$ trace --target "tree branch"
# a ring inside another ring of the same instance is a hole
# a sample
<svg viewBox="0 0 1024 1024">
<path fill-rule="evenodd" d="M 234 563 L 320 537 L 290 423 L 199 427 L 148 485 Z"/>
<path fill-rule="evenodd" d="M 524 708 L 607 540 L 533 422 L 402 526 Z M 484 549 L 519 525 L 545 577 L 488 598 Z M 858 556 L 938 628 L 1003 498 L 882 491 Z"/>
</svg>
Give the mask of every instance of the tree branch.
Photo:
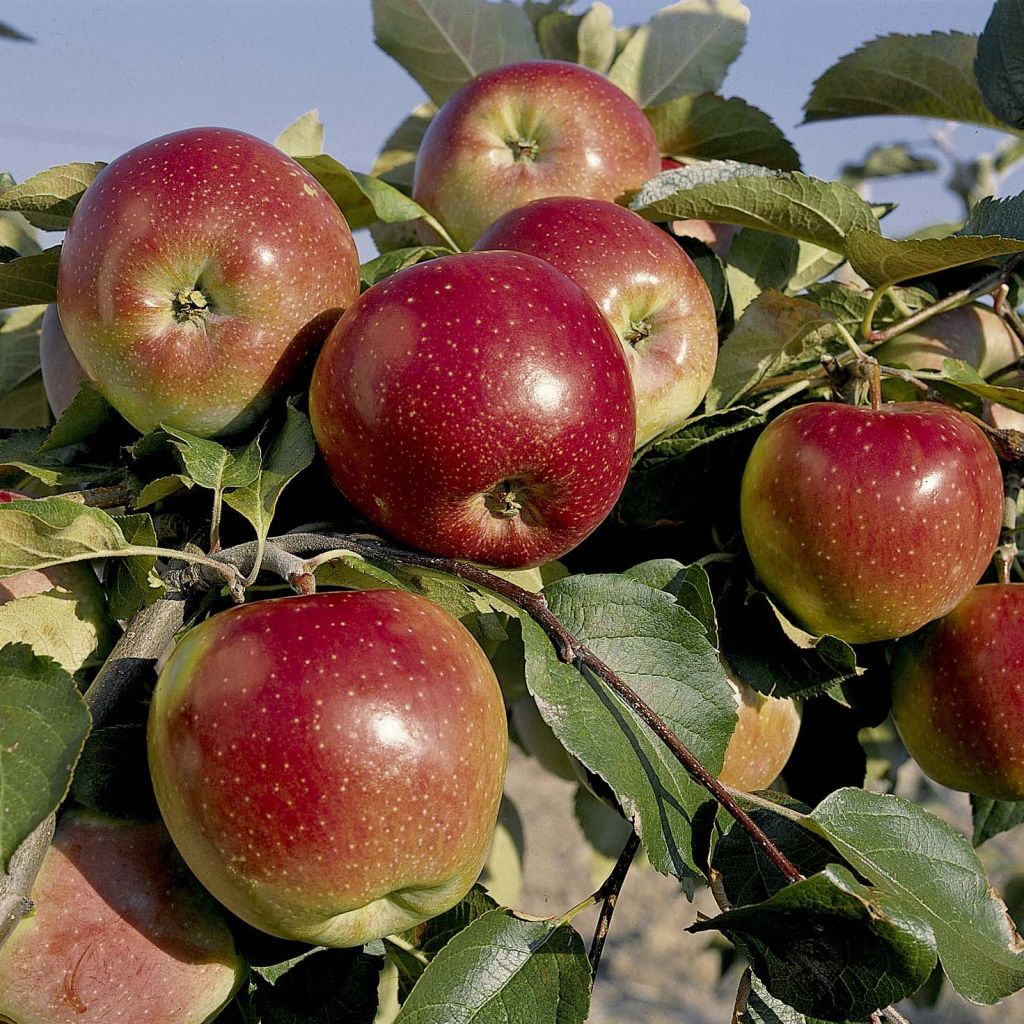
<svg viewBox="0 0 1024 1024">
<path fill-rule="evenodd" d="M 639 847 L 640 840 L 636 832 L 631 832 L 611 872 L 596 894 L 603 901 L 601 910 L 592 941 L 589 957 L 591 968 L 592 984 L 596 977 L 618 896 Z"/>
</svg>

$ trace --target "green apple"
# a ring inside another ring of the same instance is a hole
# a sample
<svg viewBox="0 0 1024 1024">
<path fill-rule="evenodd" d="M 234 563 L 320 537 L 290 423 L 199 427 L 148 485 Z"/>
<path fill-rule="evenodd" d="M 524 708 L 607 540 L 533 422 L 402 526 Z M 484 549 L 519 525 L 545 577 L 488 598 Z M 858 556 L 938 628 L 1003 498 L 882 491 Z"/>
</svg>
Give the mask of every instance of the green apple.
<svg viewBox="0 0 1024 1024">
<path fill-rule="evenodd" d="M 180 641 L 162 670 L 152 700 L 149 723 L 150 764 L 158 803 L 179 851 L 205 886 L 237 915 L 258 928 L 280 937 L 333 946 L 355 946 L 411 927 L 457 904 L 477 879 L 488 850 L 501 796 L 507 752 L 507 727 L 503 699 L 491 666 L 467 630 L 453 616 L 424 598 L 404 592 L 379 590 L 286 598 L 237 607 L 208 618 Z"/>
</svg>

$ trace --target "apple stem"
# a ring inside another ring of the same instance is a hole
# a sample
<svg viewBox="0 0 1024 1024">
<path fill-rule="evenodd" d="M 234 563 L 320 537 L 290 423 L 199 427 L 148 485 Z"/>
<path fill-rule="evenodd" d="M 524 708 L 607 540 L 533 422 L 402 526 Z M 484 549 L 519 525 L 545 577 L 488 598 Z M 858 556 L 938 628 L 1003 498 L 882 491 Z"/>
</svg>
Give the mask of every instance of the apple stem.
<svg viewBox="0 0 1024 1024">
<path fill-rule="evenodd" d="M 1012 465 L 1004 471 L 1004 494 L 1003 521 L 1000 542 L 995 553 L 995 562 L 999 583 L 1008 584 L 1011 579 L 1011 572 L 1018 555 L 1018 548 L 1016 543 L 1018 503 L 1022 482 L 1020 469 Z"/>
<path fill-rule="evenodd" d="M 58 496 L 92 507 L 107 509 L 126 507 L 132 496 L 131 489 L 127 482 L 122 482 L 117 484 L 97 487 L 63 493 Z"/>
<path fill-rule="evenodd" d="M 57 817 L 52 813 L 40 823 L 19 845 L 10 859 L 8 874 L 0 873 L 0 950 L 11 935 L 18 923 L 31 913 L 34 906 L 30 893 L 52 839 Z"/>
<path fill-rule="evenodd" d="M 639 837 L 635 832 L 631 832 L 615 864 L 605 881 L 595 894 L 596 898 L 602 901 L 602 906 L 593 937 L 589 954 L 591 969 L 591 988 L 596 978 L 599 965 L 620 891 L 640 845 Z"/>
</svg>

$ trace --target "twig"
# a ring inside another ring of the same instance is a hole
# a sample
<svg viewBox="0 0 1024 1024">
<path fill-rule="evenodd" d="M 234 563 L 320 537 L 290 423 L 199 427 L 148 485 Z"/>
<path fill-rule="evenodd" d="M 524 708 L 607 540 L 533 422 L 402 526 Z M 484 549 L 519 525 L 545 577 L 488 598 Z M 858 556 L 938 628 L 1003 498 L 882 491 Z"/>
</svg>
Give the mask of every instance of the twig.
<svg viewBox="0 0 1024 1024">
<path fill-rule="evenodd" d="M 131 487 L 125 482 L 117 484 L 96 487 L 75 491 L 65 492 L 59 496 L 88 506 L 103 509 L 108 509 L 126 506 L 131 498 Z"/>
<path fill-rule="evenodd" d="M 56 817 L 51 814 L 39 824 L 19 846 L 11 858 L 8 874 L 0 873 L 0 950 L 15 928 L 33 909 L 33 903 L 29 895 L 53 836 Z"/>
<path fill-rule="evenodd" d="M 611 872 L 598 891 L 597 896 L 603 901 L 601 910 L 592 941 L 589 956 L 591 968 L 592 984 L 596 976 L 618 897 L 620 891 L 639 847 L 639 837 L 634 830 L 629 836 Z"/>
</svg>

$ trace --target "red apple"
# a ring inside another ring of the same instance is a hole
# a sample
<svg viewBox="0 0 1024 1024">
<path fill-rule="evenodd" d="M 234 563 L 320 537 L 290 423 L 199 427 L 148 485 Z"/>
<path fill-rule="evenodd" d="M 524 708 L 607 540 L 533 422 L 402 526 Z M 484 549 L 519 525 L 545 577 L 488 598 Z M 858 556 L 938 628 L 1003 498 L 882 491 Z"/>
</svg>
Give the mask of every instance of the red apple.
<svg viewBox="0 0 1024 1024">
<path fill-rule="evenodd" d="M 926 774 L 944 786 L 1004 801 L 1024 801 L 1024 584 L 989 584 L 976 587 L 947 615 L 897 646 L 892 669 L 894 721 L 910 754 Z"/>
<path fill-rule="evenodd" d="M 75 812 L 63 816 L 30 894 L 36 906 L 33 914 L 21 921 L 0 951 L 0 1018 L 22 1024 L 91 1024 L 116 1020 L 141 1024 L 200 1024 L 213 1018 L 241 983 L 245 970 L 219 908 L 186 871 L 162 824 L 122 822 L 91 813 Z"/>
<path fill-rule="evenodd" d="M 526 567 L 558 558 L 588 535 L 610 511 L 624 484 L 633 452 L 635 410 L 629 371 L 617 338 L 593 301 L 565 275 L 537 257 L 511 252 L 476 252 L 445 257 L 404 270 L 363 293 L 331 333 L 315 368 L 310 396 L 310 413 L 316 438 L 336 485 L 363 514 L 399 540 L 434 553 L 506 567 Z"/>
<path fill-rule="evenodd" d="M 142 432 L 163 424 L 209 437 L 253 425 L 306 356 L 314 352 L 338 317 L 359 292 L 358 256 L 346 221 L 325 190 L 293 160 L 269 144 L 234 130 L 198 127 L 152 140 L 115 159 L 93 181 L 73 214 L 61 254 L 58 277 L 59 317 L 75 356 L 109 402 Z"/>
<path fill-rule="evenodd" d="M 150 762 L 158 804 L 176 844 L 195 874 L 218 899 L 250 924 L 281 937 L 334 946 L 353 946 L 408 928 L 457 904 L 476 880 L 486 856 L 501 797 L 507 749 L 506 715 L 498 683 L 482 651 L 458 620 L 424 598 L 395 590 L 285 598 L 234 608 L 206 620 L 179 642 L 160 675 L 151 706 L 149 728 Z"/>
<path fill-rule="evenodd" d="M 661 230 L 628 210 L 607 201 L 573 197 L 541 199 L 507 213 L 486 230 L 474 248 L 516 250 L 542 258 L 566 274 L 590 295 L 608 318 L 621 341 L 634 383 L 637 414 L 635 447 L 679 427 L 701 402 L 710 384 L 718 353 L 718 335 L 713 301 L 701 275 L 683 249 Z"/>
<path fill-rule="evenodd" d="M 660 154 L 652 128 L 635 101 L 601 75 L 577 64 L 555 61 L 538 61 L 503 66 L 479 75 L 461 88 L 444 104 L 427 129 L 416 158 L 413 197 L 441 222 L 460 246 L 467 249 L 492 222 L 507 211 L 538 198 L 562 195 L 590 196 L 610 200 L 637 188 L 660 171 Z"/>
<path fill-rule="evenodd" d="M 950 358 L 965 361 L 986 377 L 1005 369 L 1024 355 L 1024 346 L 1002 318 L 986 307 L 974 305 L 957 308 L 938 315 L 921 324 L 917 329 L 905 332 L 874 348 L 870 353 L 883 364 L 901 363 L 913 369 L 940 370 L 945 359 Z"/>
<path fill-rule="evenodd" d="M 42 319 L 40 338 L 40 363 L 46 397 L 55 418 L 59 419 L 75 397 L 80 383 L 89 378 L 72 351 L 60 323 L 56 305 L 52 304 L 46 308 Z"/>
<path fill-rule="evenodd" d="M 737 724 L 726 748 L 723 766 L 718 776 L 720 781 L 735 788 L 749 792 L 768 788 L 784 768 L 795 745 L 801 722 L 800 706 L 791 699 L 776 698 L 760 694 L 728 670 L 727 677 L 731 685 L 737 705 Z"/>
<path fill-rule="evenodd" d="M 1002 481 L 998 461 L 982 430 L 960 411 L 931 402 L 910 402 L 872 410 L 835 403 L 811 403 L 788 410 L 766 427 L 752 450 L 741 484 L 741 523 L 750 556 L 765 586 L 809 629 L 858 643 L 902 637 L 950 611 L 981 578 L 998 540 L 1002 516 Z"/>
</svg>

